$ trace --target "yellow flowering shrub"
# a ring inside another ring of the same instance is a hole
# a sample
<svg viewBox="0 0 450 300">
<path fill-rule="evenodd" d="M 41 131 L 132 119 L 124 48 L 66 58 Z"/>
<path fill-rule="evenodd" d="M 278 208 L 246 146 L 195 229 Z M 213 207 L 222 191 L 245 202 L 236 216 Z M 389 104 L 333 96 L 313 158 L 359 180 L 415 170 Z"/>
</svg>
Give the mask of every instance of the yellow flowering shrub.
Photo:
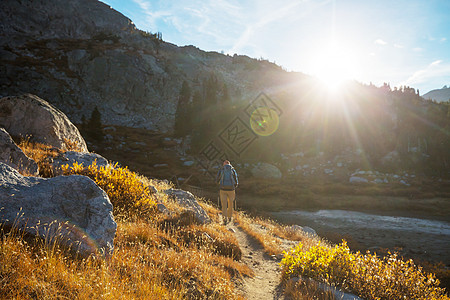
<svg viewBox="0 0 450 300">
<path fill-rule="evenodd" d="M 304 276 L 344 288 L 353 292 L 366 299 L 450 299 L 445 294 L 445 289 L 439 287 L 439 280 L 431 273 L 427 274 L 423 272 L 421 267 L 414 264 L 412 260 L 403 261 L 394 253 L 382 258 L 370 253 L 351 252 L 345 241 L 341 243 L 333 247 L 319 242 L 307 249 L 300 243 L 288 252 L 284 252 L 284 259 L 280 262 L 283 269 L 283 275 L 285 279 L 295 276 Z"/>
<path fill-rule="evenodd" d="M 140 179 L 138 175 L 127 168 L 118 167 L 116 162 L 115 166 L 110 165 L 98 167 L 96 162 L 86 167 L 76 162 L 72 166 L 66 165 L 62 167 L 63 175 L 73 175 L 75 174 L 87 176 L 96 182 L 96 184 L 106 192 L 114 208 L 114 216 L 130 216 L 130 213 L 144 214 L 152 212 L 156 206 L 156 195 L 152 194 L 147 186 Z"/>
</svg>

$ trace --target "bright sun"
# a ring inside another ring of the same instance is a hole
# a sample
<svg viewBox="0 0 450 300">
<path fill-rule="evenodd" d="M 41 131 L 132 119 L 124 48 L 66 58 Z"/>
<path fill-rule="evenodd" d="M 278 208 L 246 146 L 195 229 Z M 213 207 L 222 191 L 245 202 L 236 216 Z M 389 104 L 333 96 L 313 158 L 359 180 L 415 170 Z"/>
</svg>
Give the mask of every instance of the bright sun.
<svg viewBox="0 0 450 300">
<path fill-rule="evenodd" d="M 353 50 L 348 47 L 341 47 L 336 44 L 331 44 L 318 50 L 312 61 L 313 65 L 313 75 L 317 77 L 330 91 L 334 91 L 339 90 L 343 83 L 349 80 L 355 79 L 357 72 L 357 62 L 358 58 L 354 50 Z"/>
</svg>

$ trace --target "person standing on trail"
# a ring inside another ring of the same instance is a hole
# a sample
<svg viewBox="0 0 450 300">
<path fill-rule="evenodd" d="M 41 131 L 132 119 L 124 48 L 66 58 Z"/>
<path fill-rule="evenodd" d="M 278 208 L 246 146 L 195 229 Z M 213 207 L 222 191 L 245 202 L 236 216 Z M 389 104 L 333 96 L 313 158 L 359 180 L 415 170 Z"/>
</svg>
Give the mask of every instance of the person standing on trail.
<svg viewBox="0 0 450 300">
<path fill-rule="evenodd" d="M 218 172 L 216 177 L 216 181 L 220 186 L 220 197 L 222 209 L 222 214 L 225 225 L 231 220 L 232 216 L 235 197 L 235 190 L 238 185 L 238 177 L 237 173 L 228 160 L 224 160 L 222 168 Z"/>
</svg>

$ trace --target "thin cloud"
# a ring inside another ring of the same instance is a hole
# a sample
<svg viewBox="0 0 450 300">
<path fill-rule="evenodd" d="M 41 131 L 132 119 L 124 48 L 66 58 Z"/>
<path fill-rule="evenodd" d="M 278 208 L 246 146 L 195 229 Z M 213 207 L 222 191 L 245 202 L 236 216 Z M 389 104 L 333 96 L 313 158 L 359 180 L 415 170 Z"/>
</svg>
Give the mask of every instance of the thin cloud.
<svg viewBox="0 0 450 300">
<path fill-rule="evenodd" d="M 157 31 L 161 26 L 161 21 L 183 35 L 185 40 L 193 42 L 201 38 L 205 40 L 212 37 L 218 44 L 225 43 L 230 44 L 230 34 L 223 30 L 226 26 L 221 23 L 231 20 L 236 23 L 239 8 L 226 0 L 219 0 L 206 2 L 204 1 L 192 1 L 183 5 L 176 2 L 164 1 L 159 2 L 146 0 L 132 0 L 139 8 L 145 18 L 135 19 L 136 23 L 145 24 L 143 27 L 148 28 L 152 31 Z"/>
<path fill-rule="evenodd" d="M 404 46 L 399 44 L 396 44 L 395 42 L 394 47 L 400 49 L 404 48 Z"/>
<path fill-rule="evenodd" d="M 139 5 L 140 8 L 146 12 L 149 11 L 151 5 L 150 4 L 148 1 L 138 0 L 131 0 L 134 2 Z"/>
<path fill-rule="evenodd" d="M 414 52 L 420 52 L 424 51 L 424 49 L 420 47 L 416 47 L 412 49 Z"/>
<path fill-rule="evenodd" d="M 432 79 L 448 76 L 450 73 L 450 64 L 446 63 L 442 60 L 436 60 L 427 65 L 426 67 L 415 72 L 405 81 L 400 84 L 403 85 L 410 85 L 423 83 L 429 81 L 433 81 Z"/>
<path fill-rule="evenodd" d="M 152 10 L 152 6 L 150 2 L 145 0 L 131 0 L 138 5 L 144 14 L 145 16 L 145 22 L 148 23 L 150 28 L 154 29 L 158 28 L 156 24 L 158 19 L 166 18 L 171 16 L 172 14 L 168 11 L 157 11 Z M 135 20 L 138 21 L 140 20 Z"/>
<path fill-rule="evenodd" d="M 382 45 L 382 46 L 387 45 L 387 41 L 386 43 L 385 41 L 381 39 L 378 39 L 374 41 L 375 44 Z"/>
<path fill-rule="evenodd" d="M 428 39 L 429 41 L 434 42 L 439 42 L 441 43 L 446 41 L 448 39 L 445 37 L 438 38 L 434 37 L 430 37 L 429 35 Z"/>
<path fill-rule="evenodd" d="M 213 38 L 219 44 L 229 44 L 230 36 L 234 35 L 233 29 L 235 25 L 240 23 L 243 16 L 241 13 L 241 8 L 225 0 L 218 0 L 214 1 L 209 1 L 209 3 L 194 3 L 189 7 L 184 7 L 184 12 L 192 17 L 193 21 L 190 26 L 191 30 L 196 32 L 196 35 L 207 35 Z"/>
<path fill-rule="evenodd" d="M 299 2 L 290 3 L 289 5 L 285 5 L 280 8 L 275 10 L 271 10 L 270 12 L 266 11 L 257 19 L 260 21 L 247 25 L 245 30 L 240 36 L 233 46 L 228 52 L 230 54 L 234 53 L 238 53 L 244 46 L 248 46 L 250 39 L 254 34 L 258 30 L 268 24 L 286 17 L 294 12 L 298 15 L 298 11 L 295 11 L 294 8 L 307 1 L 297 1 Z M 327 3 L 330 1 L 326 1 L 318 5 L 322 5 L 323 3 Z M 298 18 L 302 16 L 297 15 Z"/>
</svg>

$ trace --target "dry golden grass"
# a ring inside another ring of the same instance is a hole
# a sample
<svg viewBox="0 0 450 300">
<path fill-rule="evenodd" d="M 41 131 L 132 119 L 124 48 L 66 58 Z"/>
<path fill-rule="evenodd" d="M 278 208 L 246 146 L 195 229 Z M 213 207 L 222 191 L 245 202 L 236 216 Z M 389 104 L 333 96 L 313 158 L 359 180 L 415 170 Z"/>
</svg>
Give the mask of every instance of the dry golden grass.
<svg viewBox="0 0 450 300">
<path fill-rule="evenodd" d="M 253 224 L 251 219 L 243 214 L 235 214 L 235 219 L 239 224 L 239 225 L 247 234 L 251 236 L 259 242 L 263 247 L 266 253 L 270 255 L 274 255 L 281 254 L 283 250 L 281 246 L 281 240 L 277 237 L 261 228 L 257 229 Z"/>
<path fill-rule="evenodd" d="M 126 255 L 139 262 L 141 268 L 152 267 L 152 272 L 160 277 L 161 284 L 167 288 L 182 291 L 182 297 L 202 299 L 210 297 L 221 299 L 229 298 L 234 299 L 239 297 L 234 294 L 234 286 L 231 281 L 231 276 L 228 268 L 235 270 L 235 274 L 239 274 L 238 269 L 243 267 L 229 259 L 217 255 L 207 247 L 197 247 L 178 239 L 178 237 L 161 230 L 154 224 L 143 222 L 120 224 L 116 244 L 123 254 L 115 253 L 114 257 Z M 179 229 L 180 232 L 190 230 L 189 226 Z M 132 280 L 137 284 L 140 280 Z"/>
<path fill-rule="evenodd" d="M 30 142 L 28 138 L 24 139 L 21 139 L 18 145 L 22 150 L 26 156 L 34 160 L 37 164 L 39 168 L 39 175 L 43 177 L 49 178 L 54 176 L 53 168 L 51 167 L 51 163 L 55 157 L 57 157 L 61 152 L 61 150 L 45 144 L 33 142 Z M 22 174 L 25 175 L 30 175 L 28 174 Z"/>
<path fill-rule="evenodd" d="M 119 222 L 115 240 L 115 250 L 113 255 L 106 261 L 92 257 L 85 259 L 75 259 L 57 246 L 47 244 L 39 240 L 25 241 L 18 233 L 13 231 L 2 233 L 2 239 L 0 243 L 0 298 L 7 299 L 37 298 L 42 299 L 68 298 L 73 299 L 191 299 L 239 299 L 243 298 L 235 291 L 235 286 L 232 279 L 238 280 L 244 276 L 252 276 L 252 271 L 245 265 L 233 259 L 232 255 L 222 255 L 216 246 L 217 241 L 229 246 L 234 238 L 217 224 L 201 225 L 191 224 L 168 231 L 162 229 L 152 220 L 140 220 L 133 222 Z M 201 232 L 202 228 L 210 236 L 202 243 L 185 233 Z"/>
<path fill-rule="evenodd" d="M 82 149 L 80 145 L 78 145 L 78 143 L 68 139 L 64 138 L 63 139 L 65 146 L 65 150 L 68 151 L 82 151 Z"/>
<path fill-rule="evenodd" d="M 287 249 L 283 244 L 283 240 L 298 241 L 308 244 L 315 244 L 320 238 L 312 238 L 301 232 L 289 230 L 289 226 L 285 226 L 268 219 L 256 218 L 252 218 L 241 212 L 234 215 L 236 220 L 241 228 L 249 235 L 256 239 L 262 246 L 268 255 L 280 255 Z"/>
<path fill-rule="evenodd" d="M 213 223 L 206 225 L 198 224 L 189 213 L 183 213 L 183 209 L 161 192 L 172 185 L 160 181 L 147 179 L 125 168 L 98 168 L 94 165 L 86 167 L 76 165 L 65 170 L 69 173 L 88 175 L 107 191 L 113 202 L 125 216 L 119 220 L 115 243 L 115 253 L 107 260 L 91 257 L 83 259 L 74 257 L 59 247 L 36 239 L 30 242 L 14 231 L 2 232 L 0 244 L 0 298 L 13 299 L 53 299 L 57 298 L 82 299 L 243 299 L 236 291 L 234 283 L 244 276 L 253 276 L 252 269 L 238 261 L 241 254 L 236 238 L 220 223 L 219 211 L 201 200 L 201 205 L 211 217 Z M 434 275 L 425 274 L 410 261 L 404 263 L 394 255 L 383 259 L 369 254 L 352 253 L 344 246 L 331 246 L 318 239 L 314 239 L 269 220 L 251 218 L 242 213 L 236 213 L 235 217 L 242 229 L 259 241 L 268 255 L 280 254 L 284 251 L 283 239 L 300 241 L 301 245 L 285 255 L 283 260 L 285 279 L 299 274 L 340 285 L 368 298 L 392 299 L 405 296 L 420 299 L 449 299 L 438 286 Z M 298 283 L 287 282 L 286 292 L 295 299 L 329 299 L 329 293 L 324 293 L 316 286 L 299 281 Z M 32 144 L 28 142 L 20 145 L 33 157 L 45 166 L 51 157 L 59 152 L 42 144 Z M 170 216 L 162 215 L 152 208 L 160 201 L 173 212 Z M 390 292 L 395 297 L 378 296 L 377 292 Z M 408 286 L 417 287 L 408 291 Z"/>
<path fill-rule="evenodd" d="M 220 223 L 221 219 L 221 210 L 218 209 L 213 206 L 206 203 L 205 199 L 201 198 L 199 199 L 202 201 L 199 201 L 200 206 L 203 208 L 211 219 L 212 220 L 217 223 Z"/>
<path fill-rule="evenodd" d="M 79 151 L 79 146 L 75 142 L 65 139 L 64 140 L 66 146 L 66 150 L 62 150 L 46 144 L 35 142 L 30 141 L 29 137 L 25 138 L 20 138 L 18 143 L 19 149 L 20 147 L 26 156 L 32 159 L 38 164 L 39 170 L 39 175 L 43 177 L 49 178 L 54 176 L 54 172 L 51 166 L 53 159 L 62 153 L 66 151 Z M 21 174 L 25 176 L 29 176 L 31 174 Z"/>
<path fill-rule="evenodd" d="M 162 181 L 149 179 L 123 168 L 98 168 L 94 165 L 86 167 L 77 164 L 71 168 L 66 168 L 66 172 L 88 175 L 105 189 L 115 206 L 122 207 L 121 213 L 128 209 L 126 216 L 118 219 L 118 228 L 114 242 L 115 248 L 114 254 L 106 260 L 92 257 L 80 259 L 55 244 L 50 245 L 38 239 L 24 239 L 18 232 L 6 231 L 1 233 L 0 252 L 0 299 L 26 299 L 32 298 L 47 299 L 64 298 L 75 299 L 243 299 L 234 286 L 244 276 L 253 276 L 252 269 L 238 261 L 241 254 L 238 244 L 231 232 L 215 222 L 205 225 L 197 224 L 176 202 L 171 200 L 162 191 L 173 186 Z M 28 143 L 27 148 L 44 161 L 53 155 L 45 146 Z M 153 209 L 148 213 L 143 213 L 143 205 L 153 208 L 157 201 L 163 203 L 172 212 L 169 216 L 159 213 Z M 207 203 L 200 204 L 208 210 L 213 210 Z"/>
<path fill-rule="evenodd" d="M 297 281 L 287 281 L 285 288 L 285 295 L 291 299 L 296 300 L 318 300 L 316 299 L 325 300 L 334 300 L 336 299 L 334 295 L 331 291 L 325 291 L 319 287 L 318 283 L 310 281 L 307 282 L 300 279 Z"/>
</svg>

